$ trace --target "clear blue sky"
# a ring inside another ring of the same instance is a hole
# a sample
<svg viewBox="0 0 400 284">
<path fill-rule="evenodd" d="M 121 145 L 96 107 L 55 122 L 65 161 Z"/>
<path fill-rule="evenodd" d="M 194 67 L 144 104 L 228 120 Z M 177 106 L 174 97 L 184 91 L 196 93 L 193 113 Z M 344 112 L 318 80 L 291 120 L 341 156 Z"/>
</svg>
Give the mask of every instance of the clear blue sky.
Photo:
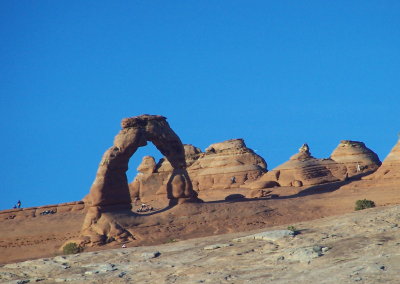
<svg viewBox="0 0 400 284">
<path fill-rule="evenodd" d="M 193 144 L 204 150 L 209 144 L 235 138 L 244 138 L 248 146 L 265 158 L 270 170 L 288 159 L 306 141 L 315 157 L 327 157 L 342 139 L 362 140 L 383 159 L 395 144 L 400 127 L 400 1 L 199 1 L 195 0 L 175 1 L 20 1 L 0 1 L 0 120 L 2 159 L 0 167 L 0 209 L 11 208 L 19 198 L 25 207 L 80 200 L 88 193 L 102 155 L 112 142 L 120 127 L 121 118 L 147 113 L 164 115 L 185 144 Z M 151 145 L 141 149 L 130 162 L 129 180 L 135 176 L 137 166 L 143 155 L 158 155 Z"/>
</svg>

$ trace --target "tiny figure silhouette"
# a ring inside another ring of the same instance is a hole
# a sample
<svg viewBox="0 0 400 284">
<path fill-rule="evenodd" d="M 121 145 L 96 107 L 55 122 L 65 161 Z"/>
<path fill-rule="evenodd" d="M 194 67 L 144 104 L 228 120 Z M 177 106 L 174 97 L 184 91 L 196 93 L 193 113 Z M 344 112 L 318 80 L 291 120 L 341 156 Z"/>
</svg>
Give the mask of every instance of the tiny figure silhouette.
<svg viewBox="0 0 400 284">
<path fill-rule="evenodd" d="M 17 203 L 17 208 L 21 208 L 21 201 L 19 199 Z"/>
<path fill-rule="evenodd" d="M 234 175 L 232 178 L 231 176 L 231 183 L 236 183 L 236 179 Z"/>
</svg>

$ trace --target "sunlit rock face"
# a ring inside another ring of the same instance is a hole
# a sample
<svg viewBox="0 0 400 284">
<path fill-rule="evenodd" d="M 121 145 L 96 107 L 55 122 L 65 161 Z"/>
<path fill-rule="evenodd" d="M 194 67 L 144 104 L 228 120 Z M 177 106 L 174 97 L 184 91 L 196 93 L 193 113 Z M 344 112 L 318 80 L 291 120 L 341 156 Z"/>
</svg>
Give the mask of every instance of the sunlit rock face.
<svg viewBox="0 0 400 284">
<path fill-rule="evenodd" d="M 187 169 L 192 178 L 194 187 L 196 190 L 217 189 L 221 189 L 236 188 L 243 184 L 247 181 L 251 181 L 256 179 L 266 171 L 267 165 L 264 159 L 258 155 L 252 150 L 247 147 L 243 139 L 234 139 L 219 143 L 215 143 L 206 148 L 205 152 Z"/>
<path fill-rule="evenodd" d="M 352 177 L 367 175 L 377 170 L 381 164 L 377 155 L 362 142 L 347 140 L 343 140 L 332 153 L 330 158 L 322 159 L 315 158 L 311 155 L 309 146 L 305 144 L 301 146 L 298 153 L 294 155 L 286 162 L 266 173 L 255 182 L 248 184 L 248 188 L 257 189 L 279 186 L 296 186 L 294 187 L 316 185 L 324 183 L 345 180 Z"/>
<path fill-rule="evenodd" d="M 400 137 L 399 139 L 388 155 L 384 160 L 381 166 L 370 178 L 371 179 L 385 179 L 389 180 L 399 179 L 400 177 Z"/>
<path fill-rule="evenodd" d="M 186 164 L 184 147 L 176 133 L 172 130 L 167 122 L 165 117 L 156 115 L 142 115 L 140 116 L 123 119 L 121 123 L 122 129 L 117 135 L 114 140 L 114 145 L 105 152 L 98 169 L 97 174 L 90 191 L 89 195 L 84 198 L 86 204 L 93 206 L 98 206 L 120 204 L 131 204 L 131 198 L 126 174 L 130 157 L 134 154 L 139 147 L 147 145 L 147 141 L 151 141 L 166 158 L 174 171 L 170 171 L 170 175 L 179 175 L 184 182 L 180 184 L 180 188 L 172 188 L 168 194 L 169 199 L 190 198 L 197 196 L 192 187 L 192 184 L 186 172 Z M 155 170 L 154 159 L 146 158 L 139 167 L 139 171 L 149 174 Z M 168 176 L 172 181 L 175 177 Z M 170 182 L 167 186 L 171 186 Z"/>
<path fill-rule="evenodd" d="M 372 172 L 378 169 L 381 164 L 381 162 L 377 154 L 365 146 L 366 145 L 362 142 L 347 140 L 342 140 L 335 150 L 331 154 L 331 159 L 338 163 L 345 165 L 347 173 L 349 177 L 356 175 L 360 173 L 367 173 Z"/>
<path fill-rule="evenodd" d="M 213 144 L 206 148 L 205 152 L 192 145 L 184 145 L 185 157 L 187 166 L 187 170 L 195 190 L 220 189 L 226 189 L 239 187 L 248 181 L 253 181 L 267 171 L 267 165 L 263 158 L 247 147 L 243 139 L 234 139 Z M 155 171 L 150 174 L 147 174 L 140 170 L 143 166 L 138 167 L 138 174 L 130 185 L 132 197 L 144 200 L 150 199 L 159 194 L 165 192 L 164 186 L 172 169 L 171 165 L 167 159 L 161 159 L 157 165 Z M 142 163 L 148 163 L 144 159 Z"/>
<path fill-rule="evenodd" d="M 291 157 L 288 161 L 280 165 L 266 174 L 260 179 L 265 181 L 270 180 L 275 181 L 282 186 L 301 186 L 312 185 L 335 181 L 340 180 L 333 175 L 331 171 L 327 168 L 326 164 L 331 162 L 330 160 L 314 158 L 311 154 L 308 147 L 303 147 L 304 145 L 299 150 L 299 152 Z"/>
<path fill-rule="evenodd" d="M 93 244 L 101 244 L 108 241 L 115 240 L 122 241 L 129 238 L 134 238 L 127 228 L 131 219 L 131 196 L 136 194 L 130 192 L 126 174 L 128 167 L 129 160 L 139 147 L 145 146 L 148 141 L 152 142 L 168 161 L 172 170 L 168 173 L 164 187 L 163 198 L 170 199 L 172 204 L 187 202 L 202 202 L 197 197 L 197 193 L 193 189 L 192 184 L 186 169 L 185 151 L 182 142 L 166 121 L 165 117 L 157 115 L 143 115 L 124 119 L 121 121 L 122 130 L 115 136 L 113 145 L 104 154 L 98 168 L 96 176 L 89 193 L 84 199 L 85 204 L 88 208 L 81 232 L 85 242 Z M 157 168 L 153 157 L 145 157 L 139 169 L 142 175 L 151 175 Z M 120 211 L 124 213 L 125 219 L 115 213 Z M 135 189 L 135 184 L 130 187 Z"/>
</svg>

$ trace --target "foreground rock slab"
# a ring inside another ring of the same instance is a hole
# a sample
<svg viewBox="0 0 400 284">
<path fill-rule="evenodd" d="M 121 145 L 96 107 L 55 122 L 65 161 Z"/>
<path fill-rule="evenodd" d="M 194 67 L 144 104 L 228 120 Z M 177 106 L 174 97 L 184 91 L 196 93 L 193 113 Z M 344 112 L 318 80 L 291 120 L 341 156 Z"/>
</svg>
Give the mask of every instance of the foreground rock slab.
<svg viewBox="0 0 400 284">
<path fill-rule="evenodd" d="M 398 283 L 400 255 L 400 205 L 364 210 L 340 216 L 293 224 L 301 233 L 294 236 L 285 236 L 274 240 L 255 239 L 255 235 L 268 235 L 268 232 L 287 231 L 280 227 L 249 233 L 240 233 L 201 238 L 149 247 L 132 247 L 34 260 L 0 266 L 0 283 L 56 283 L 60 282 L 77 283 L 336 283 Z M 246 240 L 242 242 L 232 242 L 239 237 Z M 142 256 L 155 253 L 156 257 L 150 258 Z"/>
<path fill-rule="evenodd" d="M 273 231 L 268 231 L 255 234 L 239 238 L 234 239 L 234 241 L 239 242 L 247 241 L 252 240 L 263 240 L 276 241 L 283 238 L 288 237 L 292 237 L 296 234 L 293 231 L 289 230 L 275 230 Z"/>
</svg>

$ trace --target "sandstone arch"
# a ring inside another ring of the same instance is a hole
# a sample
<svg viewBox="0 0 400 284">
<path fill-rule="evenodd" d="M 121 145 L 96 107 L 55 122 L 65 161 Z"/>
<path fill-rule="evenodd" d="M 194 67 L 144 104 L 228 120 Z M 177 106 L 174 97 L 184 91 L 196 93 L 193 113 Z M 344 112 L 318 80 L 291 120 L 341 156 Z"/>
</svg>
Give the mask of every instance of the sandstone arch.
<svg viewBox="0 0 400 284">
<path fill-rule="evenodd" d="M 127 178 L 126 174 L 130 157 L 136 152 L 138 148 L 147 145 L 147 141 L 152 142 L 161 153 L 165 156 L 172 166 L 174 170 L 169 180 L 168 198 L 182 201 L 195 199 L 197 194 L 192 188 L 192 184 L 186 171 L 186 165 L 184 148 L 182 142 L 176 134 L 170 127 L 165 117 L 157 115 L 142 115 L 121 120 L 122 129 L 117 135 L 114 140 L 114 145 L 105 152 L 100 163 L 95 179 L 89 193 L 84 200 L 89 206 L 100 206 L 129 204 L 131 203 Z"/>
<path fill-rule="evenodd" d="M 121 121 L 122 130 L 115 136 L 113 145 L 104 154 L 98 168 L 96 176 L 89 194 L 83 199 L 88 209 L 82 229 L 82 236 L 86 237 L 85 242 L 100 243 L 113 239 L 125 239 L 134 236 L 124 228 L 130 225 L 128 216 L 132 216 L 130 193 L 126 173 L 129 161 L 138 148 L 147 145 L 148 141 L 152 142 L 171 164 L 174 169 L 168 181 L 166 197 L 170 199 L 170 204 L 182 203 L 187 201 L 198 202 L 197 194 L 193 189 L 191 181 L 187 173 L 184 149 L 182 142 L 176 134 L 170 127 L 165 117 L 157 115 L 143 115 L 124 119 Z"/>
</svg>

